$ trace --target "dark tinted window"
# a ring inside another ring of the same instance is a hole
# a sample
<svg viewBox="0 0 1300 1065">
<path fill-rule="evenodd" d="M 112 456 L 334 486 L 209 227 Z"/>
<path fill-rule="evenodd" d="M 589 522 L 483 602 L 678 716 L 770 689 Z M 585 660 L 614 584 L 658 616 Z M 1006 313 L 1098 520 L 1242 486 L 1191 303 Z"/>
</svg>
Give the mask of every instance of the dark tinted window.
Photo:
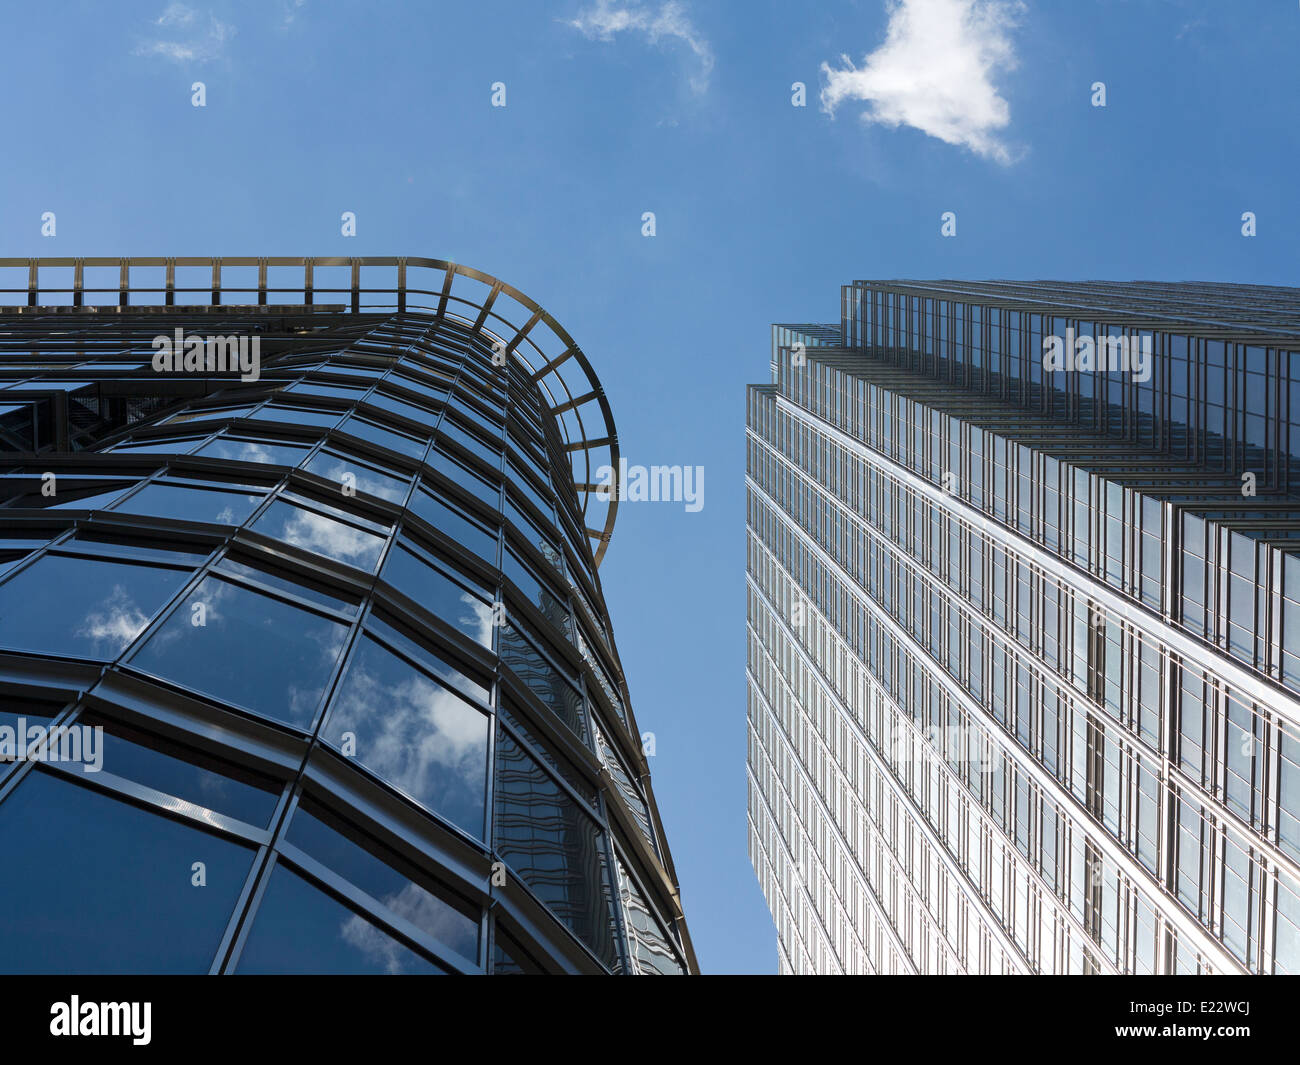
<svg viewBox="0 0 1300 1065">
<path fill-rule="evenodd" d="M 19 749 L 23 746 L 23 737 L 30 735 L 30 726 L 48 727 L 50 719 L 62 709 L 62 703 L 6 698 L 0 701 L 0 775 L 4 774 L 6 767 L 15 763 Z"/>
<path fill-rule="evenodd" d="M 131 665 L 210 696 L 301 728 L 309 727 L 347 632 L 345 625 L 230 582 L 209 577 L 181 604 L 133 657 Z"/>
<path fill-rule="evenodd" d="M 239 973 L 268 974 L 437 974 L 441 970 L 372 923 L 282 864 L 275 869 L 237 966 Z"/>
<path fill-rule="evenodd" d="M 376 566 L 385 542 L 384 537 L 316 511 L 277 499 L 252 526 L 254 530 L 314 553 L 372 572 Z"/>
<path fill-rule="evenodd" d="M 0 970 L 7 972 L 156 973 L 204 973 L 208 970 L 252 863 L 254 850 L 36 770 L 27 776 L 0 808 L 0 954 Z M 193 886 L 195 862 L 202 862 L 206 886 Z"/>
<path fill-rule="evenodd" d="M 611 968 L 619 964 L 603 838 L 596 822 L 576 805 L 555 780 L 504 731 L 498 728 L 494 814 L 494 843 L 505 861 L 566 925 Z"/>
<path fill-rule="evenodd" d="M 428 877 L 398 855 L 367 836 L 355 826 L 305 797 L 291 822 L 288 840 L 408 921 L 471 961 L 477 959 L 479 924 L 477 910 Z"/>
<path fill-rule="evenodd" d="M 472 639 L 489 648 L 492 644 L 492 608 L 490 604 L 405 547 L 398 545 L 389 555 L 383 568 L 383 577 L 395 587 Z"/>
<path fill-rule="evenodd" d="M 410 502 L 410 509 L 454 542 L 491 563 L 495 563 L 497 556 L 497 537 L 495 531 L 489 532 L 458 510 L 451 507 L 421 488 L 415 492 Z"/>
<path fill-rule="evenodd" d="M 261 501 L 263 496 L 204 488 L 196 488 L 164 483 L 153 483 L 146 486 L 115 507 L 115 511 L 158 517 L 231 525 L 241 525 Z"/>
<path fill-rule="evenodd" d="M 147 625 L 150 619 L 189 575 L 181 571 L 105 560 L 47 555 L 0 586 L 0 646 L 102 660 L 114 659 Z"/>
<path fill-rule="evenodd" d="M 486 788 L 488 717 L 449 690 L 368 636 L 360 641 L 326 721 L 323 739 L 422 804 L 478 838 L 483 837 Z"/>
<path fill-rule="evenodd" d="M 260 827 L 267 826 L 278 802 L 282 787 L 274 780 L 178 743 L 92 714 L 81 718 L 76 724 L 103 729 L 100 746 L 102 770 L 146 786 L 191 803 Z"/>
<path fill-rule="evenodd" d="M 493 958 L 492 975 L 545 975 L 545 971 L 521 948 L 502 931 L 498 925 L 494 938 Z"/>
</svg>

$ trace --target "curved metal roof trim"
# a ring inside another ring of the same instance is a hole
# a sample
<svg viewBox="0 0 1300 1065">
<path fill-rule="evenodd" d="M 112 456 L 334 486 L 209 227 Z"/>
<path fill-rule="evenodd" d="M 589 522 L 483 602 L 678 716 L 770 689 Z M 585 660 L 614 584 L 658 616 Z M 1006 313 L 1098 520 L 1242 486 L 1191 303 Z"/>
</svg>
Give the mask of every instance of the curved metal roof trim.
<svg viewBox="0 0 1300 1065">
<path fill-rule="evenodd" d="M 353 312 L 416 311 L 469 326 L 489 343 L 499 342 L 541 388 L 569 455 L 586 529 L 598 567 L 609 545 L 618 509 L 617 495 L 607 499 L 598 494 L 595 473 L 603 465 L 618 470 L 620 451 L 612 412 L 602 385 L 585 354 L 557 320 L 523 292 L 485 272 L 445 260 L 420 257 L 52 257 L 44 258 L 0 258 L 0 293 L 24 297 L 11 302 L 30 307 L 129 308 L 133 306 L 177 305 L 176 293 L 205 293 L 213 306 L 223 305 L 223 296 L 256 295 L 259 306 L 287 301 L 270 297 L 296 295 L 303 304 L 312 305 L 318 295 L 346 294 Z M 347 287 L 316 286 L 316 270 L 343 267 L 351 271 Z M 176 268 L 210 270 L 209 284 L 176 286 Z M 392 286 L 362 282 L 362 269 L 392 267 L 397 272 Z M 117 269 L 118 285 L 87 287 L 85 270 Z M 503 294 L 529 315 L 522 323 L 509 320 L 494 308 Z M 301 285 L 270 284 L 270 269 L 302 269 Z M 163 270 L 163 284 L 131 284 L 132 270 Z M 231 269 L 257 270 L 256 284 L 230 279 Z M 487 287 L 477 299 L 467 296 L 468 284 L 456 289 L 457 278 Z M 428 287 L 409 283 L 412 267 L 431 279 Z M 54 284 L 42 284 L 41 271 L 64 271 Z M 5 275 L 25 270 L 25 283 L 10 286 Z M 160 297 L 146 303 L 132 304 L 131 295 Z M 377 296 L 393 296 L 392 302 L 370 303 Z M 87 295 L 114 298 L 87 302 Z"/>
</svg>

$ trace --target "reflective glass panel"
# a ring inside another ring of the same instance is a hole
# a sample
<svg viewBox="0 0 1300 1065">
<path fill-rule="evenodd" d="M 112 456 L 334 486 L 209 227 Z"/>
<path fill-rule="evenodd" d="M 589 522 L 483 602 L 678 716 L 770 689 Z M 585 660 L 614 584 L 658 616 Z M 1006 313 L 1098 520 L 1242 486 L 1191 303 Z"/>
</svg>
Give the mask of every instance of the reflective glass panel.
<svg viewBox="0 0 1300 1065">
<path fill-rule="evenodd" d="M 214 577 L 207 577 L 133 656 L 130 665 L 210 696 L 300 728 L 308 728 L 342 647 L 347 626 L 252 590 Z"/>
<path fill-rule="evenodd" d="M 327 428 L 334 426 L 342 416 L 342 412 L 315 409 L 303 407 L 277 406 L 265 406 L 250 416 L 256 420 L 265 420 Z"/>
<path fill-rule="evenodd" d="M 500 626 L 500 642 L 499 653 L 501 658 L 540 700 L 548 707 L 581 739 L 586 743 L 587 735 L 581 694 L 509 621 Z"/>
<path fill-rule="evenodd" d="M 318 888 L 282 863 L 274 871 L 237 965 L 237 972 L 258 974 L 438 974 L 441 970 L 350 908 Z"/>
<path fill-rule="evenodd" d="M 191 803 L 260 827 L 267 826 L 283 789 L 278 781 L 157 735 L 91 714 L 79 719 L 76 724 L 100 729 L 99 763 L 102 770 L 146 786 Z"/>
<path fill-rule="evenodd" d="M 353 735 L 348 745 L 358 762 L 417 801 L 477 837 L 482 838 L 486 788 L 488 717 L 367 635 L 360 642 L 324 724 L 323 739 L 342 750 L 347 732 Z"/>
<path fill-rule="evenodd" d="M 351 615 L 357 612 L 357 603 L 327 593 L 304 581 L 295 580 L 292 576 L 262 565 L 249 564 L 234 556 L 227 556 L 218 563 L 217 570 L 239 575 L 275 589 L 286 592 L 321 606 Z"/>
<path fill-rule="evenodd" d="M 331 451 L 322 451 L 313 457 L 304 468 L 312 473 L 341 485 L 351 484 L 355 489 L 383 499 L 398 503 L 405 501 L 411 479 L 380 472 L 372 467 L 348 459 Z M 350 474 L 351 482 L 346 479 Z"/>
<path fill-rule="evenodd" d="M 494 814 L 494 842 L 499 853 L 541 899 L 611 969 L 619 964 L 603 838 L 596 822 L 580 809 L 547 772 L 504 731 L 498 728 Z"/>
<path fill-rule="evenodd" d="M 341 427 L 342 431 L 398 453 L 417 458 L 422 457 L 427 447 L 426 441 L 413 438 L 356 417 L 351 417 Z"/>
<path fill-rule="evenodd" d="M 241 525 L 261 501 L 261 495 L 192 487 L 165 483 L 153 483 L 147 485 L 114 508 L 118 512 L 129 513 L 181 520 L 234 525 Z"/>
<path fill-rule="evenodd" d="M 315 511 L 278 499 L 253 524 L 252 529 L 303 549 L 372 572 L 377 566 L 386 538 Z"/>
<path fill-rule="evenodd" d="M 222 436 L 213 440 L 196 453 L 201 456 L 238 461 L 246 461 L 288 466 L 296 466 L 309 451 L 309 447 L 282 443 Z"/>
<path fill-rule="evenodd" d="M 425 490 L 418 490 L 410 500 L 410 509 L 444 534 L 454 542 L 492 563 L 496 562 L 497 535 L 487 531 Z"/>
<path fill-rule="evenodd" d="M 23 973 L 207 973 L 252 863 L 254 850 L 40 771 L 30 773 L 0 807 L 0 937 L 0 971 Z M 206 886 L 193 886 L 194 862 L 202 862 Z"/>
<path fill-rule="evenodd" d="M 479 921 L 476 908 L 455 896 L 398 855 L 320 805 L 305 797 L 293 817 L 287 839 L 402 917 L 468 959 L 477 960 Z"/>
<path fill-rule="evenodd" d="M 147 625 L 153 614 L 177 591 L 189 574 L 181 571 L 105 560 L 46 555 L 0 586 L 0 646 L 106 661 L 115 658 Z"/>
<path fill-rule="evenodd" d="M 622 863 L 617 861 L 624 916 L 632 950 L 633 962 L 640 975 L 683 975 L 683 969 L 664 930 L 649 908 L 644 897 Z"/>
<path fill-rule="evenodd" d="M 400 544 L 388 555 L 382 574 L 385 580 L 427 609 L 485 647 L 492 647 L 492 607 L 487 601 L 473 594 L 433 565 Z"/>
</svg>

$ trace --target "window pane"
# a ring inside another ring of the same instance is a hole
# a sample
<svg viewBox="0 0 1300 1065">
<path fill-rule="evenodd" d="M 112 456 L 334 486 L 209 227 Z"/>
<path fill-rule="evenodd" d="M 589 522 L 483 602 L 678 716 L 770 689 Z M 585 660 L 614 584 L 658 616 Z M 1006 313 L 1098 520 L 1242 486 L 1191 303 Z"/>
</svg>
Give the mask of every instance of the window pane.
<svg viewBox="0 0 1300 1065">
<path fill-rule="evenodd" d="M 252 526 L 254 530 L 314 553 L 372 572 L 376 566 L 385 541 L 382 537 L 314 511 L 277 499 Z"/>
<path fill-rule="evenodd" d="M 0 939 L 0 971 L 28 973 L 205 973 L 210 965 L 252 863 L 254 850 L 39 771 L 31 773 L 0 808 Z M 203 862 L 206 887 L 192 886 L 193 863 Z"/>
<path fill-rule="evenodd" d="M 440 969 L 282 864 L 275 869 L 237 966 L 239 973 L 268 974 L 438 974 Z"/>
<path fill-rule="evenodd" d="M 321 410 L 303 407 L 277 406 L 265 406 L 249 417 L 256 420 L 264 420 L 328 428 L 334 426 L 341 416 L 341 412 Z"/>
<path fill-rule="evenodd" d="M 265 463 L 295 467 L 309 451 L 308 447 L 258 440 L 219 437 L 196 452 L 201 456 L 241 461 Z"/>
<path fill-rule="evenodd" d="M 551 588 L 540 580 L 511 550 L 507 549 L 503 556 L 503 569 L 505 573 L 556 628 L 566 636 L 571 634 L 568 612 L 564 605 Z"/>
<path fill-rule="evenodd" d="M 235 525 L 241 525 L 261 501 L 261 495 L 196 488 L 164 483 L 154 483 L 148 485 L 114 508 L 116 512 L 122 512 L 183 520 Z"/>
<path fill-rule="evenodd" d="M 142 453 L 150 452 L 172 454 L 187 454 L 197 441 L 204 439 L 203 435 L 179 438 L 153 439 L 120 443 L 104 450 L 108 452 L 115 453 L 131 452 Z"/>
<path fill-rule="evenodd" d="M 514 625 L 507 622 L 500 626 L 500 653 L 502 661 L 511 668 L 524 684 L 547 706 L 583 741 L 587 741 L 581 695 L 519 631 Z"/>
<path fill-rule="evenodd" d="M 479 923 L 477 909 L 465 901 L 457 898 L 402 858 L 315 802 L 305 797 L 291 824 L 287 839 L 402 917 L 470 960 L 477 960 Z"/>
<path fill-rule="evenodd" d="M 494 468 L 500 469 L 502 460 L 501 454 L 491 448 L 477 437 L 453 422 L 449 417 L 444 417 L 439 427 L 439 431 L 442 436 L 449 438 L 482 459 Z"/>
<path fill-rule="evenodd" d="M 20 496 L 5 505 L 17 508 L 87 510 L 101 509 L 120 496 L 129 485 L 125 482 L 116 484 L 97 481 L 75 487 L 63 486 L 54 496 L 46 496 L 39 492 L 35 492 Z"/>
<path fill-rule="evenodd" d="M 380 472 L 368 466 L 347 459 L 330 451 L 323 451 L 314 456 L 304 469 L 341 485 L 348 483 L 344 478 L 350 474 L 354 480 L 354 487 L 358 490 L 383 499 L 399 503 L 404 501 L 409 487 L 409 478 L 401 478 Z"/>
<path fill-rule="evenodd" d="M 162 737 L 90 714 L 76 723 L 101 729 L 102 770 L 133 781 L 196 805 L 260 827 L 267 826 L 283 789 L 277 781 Z"/>
<path fill-rule="evenodd" d="M 491 680 L 480 672 L 457 662 L 440 650 L 436 649 L 406 626 L 391 623 L 380 613 L 372 612 L 366 626 L 368 632 L 447 686 L 483 703 L 489 700 Z"/>
<path fill-rule="evenodd" d="M 343 643 L 347 626 L 213 576 L 207 578 L 173 613 L 133 657 L 130 665 L 194 690 L 300 728 L 309 727 Z"/>
<path fill-rule="evenodd" d="M 437 413 L 418 406 L 382 392 L 372 392 L 366 399 L 366 404 L 390 411 L 401 416 L 414 421 L 418 424 L 430 426 L 437 418 Z"/>
<path fill-rule="evenodd" d="M 15 764 L 22 737 L 30 735 L 29 729 L 33 725 L 43 728 L 49 727 L 49 720 L 63 708 L 63 703 L 5 698 L 0 705 L 0 736 L 0 775 L 4 774 L 7 766 Z"/>
<path fill-rule="evenodd" d="M 396 452 L 417 458 L 422 457 L 427 447 L 426 441 L 418 440 L 355 417 L 351 417 L 340 427 L 342 431 Z"/>
<path fill-rule="evenodd" d="M 684 975 L 684 970 L 671 946 L 667 935 L 652 913 L 643 896 L 619 860 L 618 868 L 624 914 L 629 936 L 634 965 L 639 973 L 645 975 Z"/>
<path fill-rule="evenodd" d="M 0 586 L 0 646 L 81 657 L 100 661 L 113 659 L 146 627 L 150 619 L 189 576 L 181 571 L 98 559 L 86 559 L 47 555 Z"/>
<path fill-rule="evenodd" d="M 383 576 L 388 582 L 472 639 L 488 648 L 492 646 L 492 609 L 490 605 L 403 546 L 398 545 L 390 554 L 384 565 Z"/>
<path fill-rule="evenodd" d="M 410 503 L 410 509 L 457 544 L 492 563 L 496 562 L 497 537 L 494 531 L 490 533 L 427 491 L 421 490 L 414 493 Z"/>
<path fill-rule="evenodd" d="M 238 407 L 203 408 L 180 413 L 164 420 L 161 424 L 165 424 L 214 419 L 224 419 L 244 416 L 253 410 L 253 406 L 240 406 Z"/>
<path fill-rule="evenodd" d="M 320 590 L 313 585 L 305 583 L 288 575 L 261 564 L 248 564 L 237 557 L 228 555 L 219 562 L 216 568 L 220 571 L 232 573 L 299 597 L 326 608 L 352 615 L 356 615 L 358 603 L 354 600 L 347 600 Z"/>
<path fill-rule="evenodd" d="M 619 965 L 603 839 L 596 823 L 579 809 L 558 784 L 502 728 L 497 732 L 494 839 L 498 852 L 553 912 L 612 969 Z"/>
<path fill-rule="evenodd" d="M 297 383 L 283 390 L 288 393 L 337 397 L 353 401 L 358 399 L 366 392 L 365 388 L 323 383 L 314 380 Z"/>
<path fill-rule="evenodd" d="M 493 960 L 492 975 L 545 975 L 545 971 L 524 951 L 506 935 L 498 923 L 494 937 Z"/>
<path fill-rule="evenodd" d="M 501 701 L 497 707 L 498 721 L 509 725 L 515 734 L 533 747 L 530 753 L 541 757 L 555 774 L 560 777 L 594 809 L 599 809 L 599 791 L 580 771 L 575 768 L 568 758 L 553 749 L 553 744 L 540 738 L 536 729 L 527 727 L 518 714 L 513 713 L 506 701 Z"/>
<path fill-rule="evenodd" d="M 323 739 L 342 750 L 347 732 L 355 738 L 348 744 L 359 763 L 438 814 L 480 839 L 484 834 L 488 717 L 369 637 L 362 638 L 325 723 Z"/>
<path fill-rule="evenodd" d="M 435 446 L 430 451 L 426 461 L 433 468 L 486 503 L 494 509 L 500 509 L 500 490 L 466 468 Z"/>
<path fill-rule="evenodd" d="M 196 567 L 204 561 L 208 553 L 206 547 L 165 540 L 151 539 L 144 540 L 127 537 L 122 538 L 91 532 L 83 532 L 60 544 L 57 550 L 98 555 L 111 555 L 127 559 L 152 561 Z"/>
</svg>

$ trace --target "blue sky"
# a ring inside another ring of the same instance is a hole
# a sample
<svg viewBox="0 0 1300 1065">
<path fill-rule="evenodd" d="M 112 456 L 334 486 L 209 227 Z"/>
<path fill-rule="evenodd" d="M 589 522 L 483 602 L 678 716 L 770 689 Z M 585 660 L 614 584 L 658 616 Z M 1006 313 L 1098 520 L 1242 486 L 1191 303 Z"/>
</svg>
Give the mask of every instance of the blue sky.
<svg viewBox="0 0 1300 1065">
<path fill-rule="evenodd" d="M 704 466 L 705 508 L 690 514 L 681 503 L 624 504 L 602 574 L 638 718 L 658 738 L 652 773 L 702 967 L 709 972 L 774 972 L 775 934 L 747 858 L 745 825 L 744 384 L 766 379 L 772 322 L 836 320 L 839 284 L 857 277 L 1197 279 L 1292 284 L 1300 230 L 1297 203 L 1300 4 L 1286 0 L 1040 0 L 1023 3 L 731 0 L 423 3 L 164 0 L 112 4 L 51 0 L 0 15 L 0 91 L 9 105 L 10 145 L 0 172 L 0 255 L 419 255 L 458 260 L 504 278 L 551 310 L 586 351 L 606 387 L 629 462 Z M 356 211 L 357 236 L 340 235 L 341 212 Z M 957 212 L 957 236 L 940 236 L 942 212 Z M 191 107 L 192 82 L 206 83 L 206 107 Z M 807 107 L 791 106 L 793 82 L 807 84 Z M 506 107 L 491 106 L 492 83 L 506 83 Z M 41 237 L 44 211 L 56 212 L 56 236 Z M 1257 236 L 1241 235 L 1244 211 L 1256 213 Z M 1106 108 L 1091 106 L 1095 81 L 1106 83 Z M 656 213 L 656 236 L 641 236 L 645 211 Z"/>
</svg>

